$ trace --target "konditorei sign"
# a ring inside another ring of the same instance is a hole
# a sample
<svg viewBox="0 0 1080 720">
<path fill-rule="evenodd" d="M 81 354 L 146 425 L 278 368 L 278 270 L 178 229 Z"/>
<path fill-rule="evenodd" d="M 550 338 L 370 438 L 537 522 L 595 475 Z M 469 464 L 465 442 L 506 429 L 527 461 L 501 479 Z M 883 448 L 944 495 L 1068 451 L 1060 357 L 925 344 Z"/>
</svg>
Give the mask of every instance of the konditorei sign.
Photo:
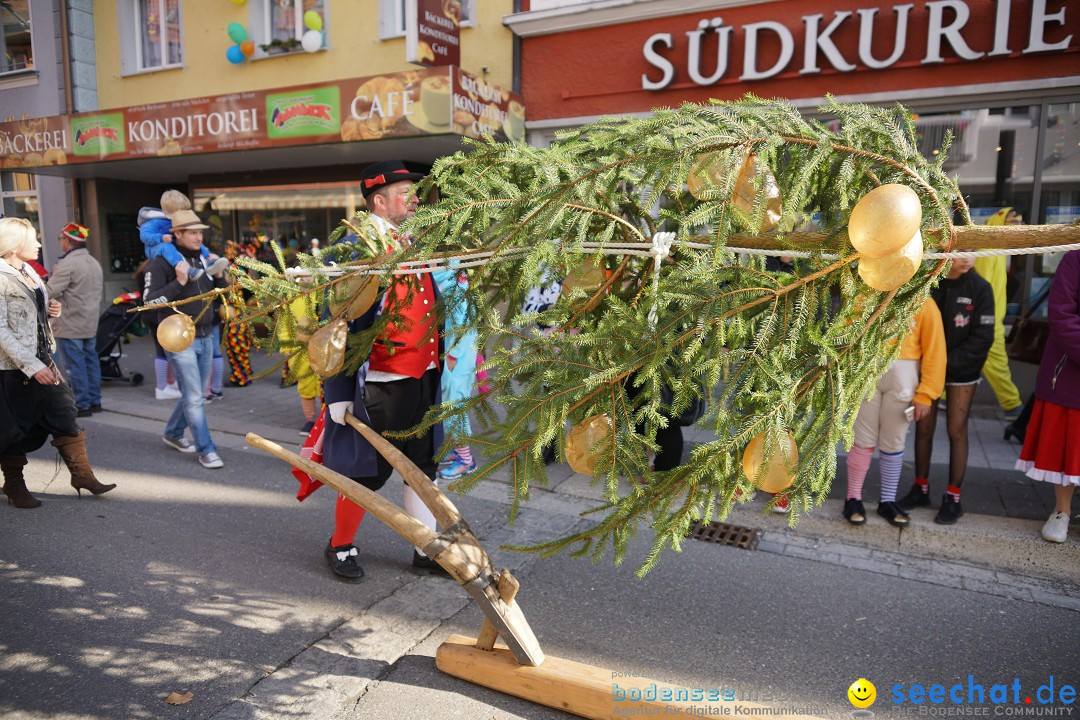
<svg viewBox="0 0 1080 720">
<path fill-rule="evenodd" d="M 405 0 L 406 50 L 406 61 L 428 67 L 460 65 L 460 38 L 461 4 L 460 0 Z"/>
<path fill-rule="evenodd" d="M 189 99 L 74 115 L 27 119 L 0 123 L 0 168 L 11 169 L 177 155 L 442 134 L 454 134 L 478 138 L 488 133 L 498 140 L 524 140 L 524 106 L 520 96 L 486 82 L 455 66 L 409 71 L 323 83 Z"/>
</svg>

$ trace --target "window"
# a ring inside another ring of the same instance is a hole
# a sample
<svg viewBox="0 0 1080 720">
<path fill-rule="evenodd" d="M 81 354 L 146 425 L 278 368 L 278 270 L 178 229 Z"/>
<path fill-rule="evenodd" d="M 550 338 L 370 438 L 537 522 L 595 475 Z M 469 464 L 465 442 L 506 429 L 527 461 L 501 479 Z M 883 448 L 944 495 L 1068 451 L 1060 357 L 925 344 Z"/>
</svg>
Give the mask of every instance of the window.
<svg viewBox="0 0 1080 720">
<path fill-rule="evenodd" d="M 132 0 L 134 4 L 135 32 L 135 56 L 138 71 L 178 66 L 182 63 L 181 48 L 181 31 L 180 0 Z"/>
<path fill-rule="evenodd" d="M 387 39 L 405 36 L 405 6 L 406 0 L 380 0 L 379 15 L 380 39 Z M 460 0 L 461 26 L 475 26 L 476 0 Z"/>
<path fill-rule="evenodd" d="M 35 179 L 34 175 L 26 173 L 0 172 L 0 214 L 9 217 L 17 217 L 27 219 L 38 228 L 39 216 L 39 205 Z"/>
<path fill-rule="evenodd" d="M 0 37 L 0 74 L 30 70 L 34 67 L 32 50 L 29 0 L 6 0 L 0 3 L 0 26 L 2 30 Z"/>
<path fill-rule="evenodd" d="M 250 13 L 249 18 L 253 36 L 252 39 L 262 52 L 257 56 L 262 57 L 275 54 L 299 51 L 301 38 L 308 30 L 303 19 L 306 12 L 313 11 L 323 18 L 323 48 L 327 45 L 329 25 L 326 10 L 326 0 L 253 0 L 249 3 Z"/>
</svg>

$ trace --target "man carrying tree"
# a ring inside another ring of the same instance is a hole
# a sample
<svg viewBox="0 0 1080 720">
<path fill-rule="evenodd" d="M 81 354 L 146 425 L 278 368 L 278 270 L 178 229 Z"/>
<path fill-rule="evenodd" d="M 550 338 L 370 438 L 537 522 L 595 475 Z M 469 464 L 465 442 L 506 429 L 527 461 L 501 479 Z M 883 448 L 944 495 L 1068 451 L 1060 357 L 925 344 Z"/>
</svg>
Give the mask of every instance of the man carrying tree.
<svg viewBox="0 0 1080 720">
<path fill-rule="evenodd" d="M 432 405 L 440 402 L 440 361 L 442 346 L 437 311 L 438 294 L 429 272 L 414 275 L 397 276 L 365 314 L 349 323 L 349 334 L 362 332 L 371 327 L 382 314 L 392 310 L 402 316 L 403 322 L 389 325 L 355 372 L 343 372 L 326 379 L 323 386 L 328 415 L 323 441 L 324 465 L 372 490 L 380 490 L 394 469 L 359 433 L 344 423 L 348 412 L 380 433 L 405 430 L 418 424 Z M 397 227 L 414 214 L 418 203 L 413 186 L 423 175 L 410 172 L 401 161 L 381 161 L 368 166 L 361 172 L 362 189 L 372 220 L 379 232 L 390 237 L 394 245 L 408 244 L 409 238 L 398 234 Z M 335 508 L 334 532 L 324 552 L 332 573 L 343 580 L 358 581 L 364 577 L 354 540 L 365 510 L 340 495 Z M 441 443 L 442 427 L 437 424 L 426 435 L 390 440 L 413 462 L 434 482 L 436 474 L 435 448 Z M 436 526 L 434 516 L 410 487 L 404 487 L 404 510 L 434 530 Z M 435 561 L 414 550 L 413 567 L 435 573 L 446 574 Z M 346 236 L 342 242 L 356 241 L 355 236 Z"/>
</svg>

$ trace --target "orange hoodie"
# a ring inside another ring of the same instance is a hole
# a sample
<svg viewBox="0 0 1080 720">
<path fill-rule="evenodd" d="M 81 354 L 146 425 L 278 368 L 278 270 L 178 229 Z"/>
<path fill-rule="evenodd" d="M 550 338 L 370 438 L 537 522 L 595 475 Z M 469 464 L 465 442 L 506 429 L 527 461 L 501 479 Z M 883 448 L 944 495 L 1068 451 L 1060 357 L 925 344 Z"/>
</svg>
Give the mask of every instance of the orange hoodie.
<svg viewBox="0 0 1080 720">
<path fill-rule="evenodd" d="M 914 317 L 914 324 L 911 330 L 903 339 L 900 352 L 900 359 L 921 360 L 919 384 L 915 392 L 914 401 L 920 404 L 930 406 L 943 393 L 946 370 L 946 349 L 943 322 L 939 309 L 932 298 L 927 298 Z"/>
</svg>

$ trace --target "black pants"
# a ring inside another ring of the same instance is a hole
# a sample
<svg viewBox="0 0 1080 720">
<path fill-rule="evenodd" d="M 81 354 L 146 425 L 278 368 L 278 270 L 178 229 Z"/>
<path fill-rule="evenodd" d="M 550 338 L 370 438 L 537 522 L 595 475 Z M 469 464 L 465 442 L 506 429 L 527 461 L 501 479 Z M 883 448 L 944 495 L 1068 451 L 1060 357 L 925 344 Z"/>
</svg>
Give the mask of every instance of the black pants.
<svg viewBox="0 0 1080 720">
<path fill-rule="evenodd" d="M 653 462 L 653 469 L 658 472 L 674 469 L 681 464 L 684 445 L 684 441 L 681 427 L 675 419 L 669 418 L 667 428 L 657 428 L 655 441 L 659 447 Z M 635 376 L 631 375 L 625 384 L 628 400 L 632 402 L 641 393 L 641 388 L 635 387 L 633 383 Z M 641 424 L 634 429 L 639 434 L 645 434 L 645 425 Z"/>
<path fill-rule="evenodd" d="M 16 370 L 0 370 L 0 382 L 3 392 L 2 407 L 0 407 L 0 455 L 23 455 L 38 449 L 44 445 L 49 436 L 77 436 L 82 432 L 76 421 L 76 408 L 71 390 L 65 382 L 55 385 L 44 385 Z"/>
<path fill-rule="evenodd" d="M 435 403 L 439 380 L 439 372 L 433 369 L 428 371 L 419 379 L 410 378 L 388 382 L 368 382 L 365 391 L 365 405 L 371 422 L 370 426 L 378 432 L 406 430 L 420 423 L 429 408 Z M 400 439 L 390 438 L 390 442 L 415 464 L 431 479 L 435 478 L 437 467 L 434 457 L 435 450 L 433 432 L 429 429 L 423 436 Z M 393 467 L 380 454 L 377 459 L 378 471 L 374 477 L 352 478 L 357 482 L 373 490 L 379 490 L 393 473 Z"/>
</svg>

